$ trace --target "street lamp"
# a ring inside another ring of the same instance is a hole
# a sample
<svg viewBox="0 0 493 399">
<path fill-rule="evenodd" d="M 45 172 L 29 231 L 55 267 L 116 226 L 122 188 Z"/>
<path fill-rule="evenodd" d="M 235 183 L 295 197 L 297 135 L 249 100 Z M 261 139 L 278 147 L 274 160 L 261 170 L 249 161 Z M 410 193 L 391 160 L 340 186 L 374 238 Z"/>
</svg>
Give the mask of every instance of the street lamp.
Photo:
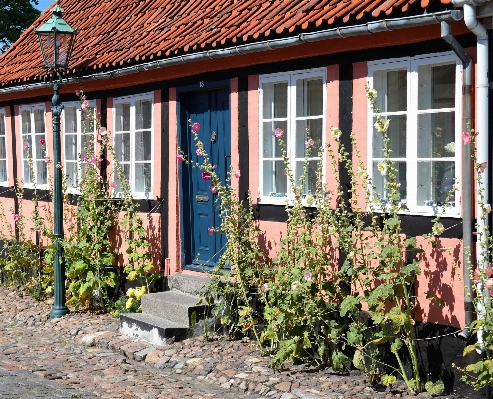
<svg viewBox="0 0 493 399">
<path fill-rule="evenodd" d="M 63 238 L 63 207 L 62 184 L 61 156 L 60 135 L 60 118 L 63 106 L 60 100 L 61 70 L 68 67 L 70 57 L 76 33 L 62 17 L 63 10 L 59 5 L 59 0 L 57 0 L 55 7 L 51 10 L 53 15 L 47 22 L 38 29 L 34 29 L 38 37 L 45 68 L 49 69 L 52 73 L 52 84 L 54 92 L 52 99 L 53 133 L 54 169 L 54 189 L 53 193 L 54 213 L 54 304 L 49 315 L 50 318 L 62 317 L 70 312 L 65 303 L 65 269 L 62 263 L 63 249 L 61 242 Z"/>
</svg>

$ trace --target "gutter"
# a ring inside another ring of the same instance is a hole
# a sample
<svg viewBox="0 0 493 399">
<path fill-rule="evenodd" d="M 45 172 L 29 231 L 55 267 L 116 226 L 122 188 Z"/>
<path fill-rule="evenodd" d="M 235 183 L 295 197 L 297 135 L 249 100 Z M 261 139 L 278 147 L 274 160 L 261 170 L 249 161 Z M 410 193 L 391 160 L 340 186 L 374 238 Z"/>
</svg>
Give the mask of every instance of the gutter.
<svg viewBox="0 0 493 399">
<path fill-rule="evenodd" d="M 276 39 L 230 47 L 224 49 L 212 50 L 163 59 L 128 67 L 121 68 L 111 71 L 91 74 L 79 77 L 72 77 L 64 79 L 64 83 L 76 83 L 91 80 L 99 80 L 113 78 L 150 70 L 208 60 L 279 49 L 316 41 L 350 37 L 422 26 L 440 23 L 444 21 L 457 21 L 462 19 L 463 13 L 459 10 L 449 10 L 441 12 L 391 19 L 370 22 L 363 24 L 324 30 L 319 32 L 305 33 L 286 38 Z M 50 87 L 51 83 L 39 82 L 0 89 L 0 94 L 4 94 Z"/>
<path fill-rule="evenodd" d="M 462 165 L 461 176 L 462 212 L 463 226 L 462 230 L 463 240 L 463 260 L 464 301 L 465 319 L 464 328 L 457 336 L 467 342 L 471 336 L 470 326 L 474 318 L 474 306 L 472 300 L 473 287 L 469 268 L 470 256 L 472 252 L 472 244 L 473 240 L 472 233 L 473 229 L 472 222 L 473 217 L 472 198 L 472 189 L 471 146 L 472 145 L 468 144 L 461 147 L 462 151 L 461 163 Z M 463 98 L 463 109 L 462 130 L 466 131 L 469 127 L 471 123 L 472 105 L 471 99 L 472 89 L 472 59 L 463 48 L 451 34 L 451 24 L 447 21 L 441 21 L 441 36 L 461 60 L 463 64 L 463 84 L 462 88 Z"/>
</svg>

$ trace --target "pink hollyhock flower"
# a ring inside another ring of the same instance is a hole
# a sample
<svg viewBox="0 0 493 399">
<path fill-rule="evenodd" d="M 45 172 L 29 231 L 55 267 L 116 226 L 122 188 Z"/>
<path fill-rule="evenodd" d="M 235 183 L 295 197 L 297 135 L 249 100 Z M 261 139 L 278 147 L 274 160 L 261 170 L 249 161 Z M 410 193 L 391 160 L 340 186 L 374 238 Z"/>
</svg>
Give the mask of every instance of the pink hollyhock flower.
<svg viewBox="0 0 493 399">
<path fill-rule="evenodd" d="M 312 280 L 312 273 L 310 272 L 306 272 L 304 276 L 304 279 L 309 282 Z"/>
<path fill-rule="evenodd" d="M 18 214 L 14 214 L 14 222 L 15 222 L 17 223 L 20 219 L 20 215 Z"/>
<path fill-rule="evenodd" d="M 492 211 L 492 209 L 491 204 L 487 204 L 485 205 L 486 207 L 486 211 L 487 213 L 491 213 Z"/>
<path fill-rule="evenodd" d="M 84 110 L 89 106 L 89 104 L 87 100 L 84 100 L 81 105 L 81 109 Z"/>
<path fill-rule="evenodd" d="M 197 147 L 196 152 L 197 156 L 203 156 L 202 150 L 198 148 Z"/>
<path fill-rule="evenodd" d="M 43 261 L 42 260 L 41 265 L 45 266 L 47 264 L 45 263 L 47 262 Z"/>
<path fill-rule="evenodd" d="M 264 283 L 261 288 L 263 290 L 261 291 L 267 292 L 269 290 L 268 285 L 268 283 Z"/>
<path fill-rule="evenodd" d="M 474 280 L 476 283 L 479 282 L 480 278 L 480 273 L 478 269 L 475 269 L 473 275 Z"/>
<path fill-rule="evenodd" d="M 191 129 L 193 133 L 197 133 L 199 132 L 201 127 L 199 123 L 197 122 L 196 122 L 192 124 Z"/>
<path fill-rule="evenodd" d="M 461 136 L 462 138 L 463 144 L 466 145 L 472 141 L 472 137 L 471 134 L 465 131 L 463 131 Z"/>
<path fill-rule="evenodd" d="M 235 171 L 235 176 L 236 178 L 240 178 L 241 176 L 241 172 L 239 169 Z"/>
<path fill-rule="evenodd" d="M 101 136 L 105 136 L 107 134 L 107 130 L 106 127 L 101 127 L 98 129 Z"/>
<path fill-rule="evenodd" d="M 314 140 L 312 139 L 310 139 L 306 141 L 305 144 L 306 148 L 308 148 L 314 145 Z"/>
<path fill-rule="evenodd" d="M 276 138 L 280 138 L 282 137 L 284 132 L 283 131 L 281 128 L 277 128 L 274 130 L 274 134 Z"/>
<path fill-rule="evenodd" d="M 78 90 L 76 90 L 75 93 L 78 98 L 80 95 L 80 91 Z"/>
<path fill-rule="evenodd" d="M 28 144 L 26 141 L 23 145 L 23 148 L 26 149 L 28 148 Z"/>
<path fill-rule="evenodd" d="M 45 145 L 46 144 L 46 140 L 43 138 L 41 138 L 39 142 L 40 142 L 41 145 Z"/>
<path fill-rule="evenodd" d="M 483 173 L 487 167 L 488 163 L 486 162 L 484 162 L 480 164 L 479 169 L 480 172 Z"/>
<path fill-rule="evenodd" d="M 209 186 L 209 188 L 212 193 L 212 194 L 216 194 L 217 192 L 216 188 L 213 186 Z"/>
<path fill-rule="evenodd" d="M 205 180 L 211 180 L 211 176 L 209 172 L 202 172 L 202 179 Z"/>
<path fill-rule="evenodd" d="M 214 231 L 211 227 L 208 227 L 208 231 L 209 235 L 212 235 Z"/>
<path fill-rule="evenodd" d="M 48 164 L 51 162 L 50 158 L 45 158 L 45 163 Z"/>
<path fill-rule="evenodd" d="M 110 187 L 112 188 L 116 188 L 117 187 L 117 183 L 113 181 L 113 182 L 110 183 Z"/>
<path fill-rule="evenodd" d="M 489 290 L 493 288 L 493 278 L 490 278 L 486 279 L 484 283 L 485 287 L 485 288 Z"/>
<path fill-rule="evenodd" d="M 89 194 L 88 196 L 88 200 L 92 200 L 92 196 L 93 198 L 92 194 Z"/>
<path fill-rule="evenodd" d="M 182 161 L 185 159 L 183 158 L 182 154 L 178 153 L 177 156 L 177 160 L 181 162 Z"/>
<path fill-rule="evenodd" d="M 493 276 L 493 266 L 491 264 L 487 264 L 489 265 L 485 268 L 485 272 L 488 278 Z"/>
<path fill-rule="evenodd" d="M 62 169 L 62 165 L 61 164 L 57 164 L 56 167 L 58 169 Z"/>
</svg>

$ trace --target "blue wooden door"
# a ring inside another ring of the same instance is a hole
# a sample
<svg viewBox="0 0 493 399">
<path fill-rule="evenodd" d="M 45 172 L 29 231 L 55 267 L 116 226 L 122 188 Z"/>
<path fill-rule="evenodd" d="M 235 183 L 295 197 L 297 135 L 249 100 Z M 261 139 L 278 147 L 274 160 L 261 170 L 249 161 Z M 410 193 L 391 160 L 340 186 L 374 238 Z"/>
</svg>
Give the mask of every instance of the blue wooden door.
<svg viewBox="0 0 493 399">
<path fill-rule="evenodd" d="M 226 240 L 224 235 L 217 232 L 211 233 L 209 229 L 220 227 L 219 211 L 216 200 L 217 196 L 211 191 L 211 180 L 204 180 L 200 169 L 191 167 L 183 164 L 181 176 L 182 186 L 181 198 L 182 222 L 182 251 L 183 267 L 189 269 L 203 268 L 207 270 L 216 266 L 221 255 L 224 251 Z M 194 137 L 188 124 L 188 120 L 199 123 L 201 127 L 198 135 L 210 160 L 220 178 L 224 182 L 229 171 L 231 146 L 230 129 L 229 88 L 217 89 L 183 93 L 180 98 L 181 108 L 181 147 L 192 161 L 202 163 L 204 159 L 196 153 Z"/>
</svg>

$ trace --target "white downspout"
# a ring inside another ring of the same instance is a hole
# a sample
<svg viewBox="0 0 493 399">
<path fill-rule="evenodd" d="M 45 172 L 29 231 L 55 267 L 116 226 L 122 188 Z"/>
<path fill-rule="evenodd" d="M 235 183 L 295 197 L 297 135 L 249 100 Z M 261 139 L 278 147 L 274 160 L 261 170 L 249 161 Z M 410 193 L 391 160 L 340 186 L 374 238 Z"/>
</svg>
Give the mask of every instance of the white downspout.
<svg viewBox="0 0 493 399">
<path fill-rule="evenodd" d="M 476 90 L 476 117 L 475 130 L 478 134 L 476 142 L 476 156 L 478 165 L 488 161 L 489 143 L 489 135 L 488 116 L 489 112 L 488 101 L 488 92 L 489 88 L 488 73 L 488 60 L 489 44 L 487 31 L 481 23 L 476 19 L 476 5 L 471 1 L 461 1 L 464 13 L 464 21 L 469 30 L 477 36 Z M 487 217 L 478 201 L 476 201 L 477 233 L 476 256 L 478 269 L 484 269 L 488 261 L 486 251 L 482 249 L 481 244 L 485 239 L 485 233 L 489 227 Z M 489 182 L 488 177 L 491 164 L 485 172 L 480 175 L 479 180 L 476 184 L 477 188 L 481 187 L 483 199 L 485 204 L 490 203 L 489 192 Z M 482 344 L 482 330 L 478 334 L 478 341 Z M 478 290 L 483 291 L 483 286 L 477 286 Z M 478 317 L 481 317 L 481 309 L 479 309 Z"/>
</svg>

